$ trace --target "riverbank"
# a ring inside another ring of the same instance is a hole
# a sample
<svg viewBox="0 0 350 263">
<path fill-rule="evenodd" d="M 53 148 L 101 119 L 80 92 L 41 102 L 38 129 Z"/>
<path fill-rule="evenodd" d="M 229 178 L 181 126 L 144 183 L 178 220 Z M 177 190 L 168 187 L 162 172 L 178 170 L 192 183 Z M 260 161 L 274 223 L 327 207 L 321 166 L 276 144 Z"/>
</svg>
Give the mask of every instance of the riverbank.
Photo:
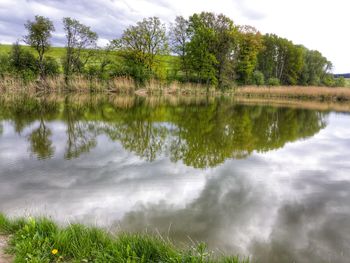
<svg viewBox="0 0 350 263">
<path fill-rule="evenodd" d="M 278 98 L 280 99 L 287 98 L 305 100 L 332 101 L 350 101 L 350 88 L 344 87 L 327 87 L 305 86 L 289 86 L 267 87 L 247 86 L 245 87 L 240 87 L 233 89 L 232 93 L 238 97 L 263 98 Z"/>
<path fill-rule="evenodd" d="M 328 111 L 343 112 L 350 112 L 350 104 L 346 101 L 338 102 L 340 101 L 331 101 L 309 100 L 304 100 L 289 98 L 275 98 L 253 97 L 246 97 L 236 97 L 235 102 L 242 105 L 263 106 L 284 107 L 296 109 L 302 109 L 322 111 L 330 112 Z"/>
<path fill-rule="evenodd" d="M 8 238 L 8 246 L 5 251 L 15 257 L 15 262 L 131 262 L 214 262 L 237 263 L 248 263 L 248 260 L 239 260 L 238 257 L 231 257 L 215 254 L 207 249 L 203 243 L 198 243 L 184 250 L 179 249 L 168 240 L 160 236 L 156 236 L 145 233 L 143 234 L 126 234 L 124 233 L 116 235 L 105 230 L 78 224 L 74 224 L 64 227 L 60 227 L 52 221 L 46 218 L 36 219 L 30 218 L 26 219 L 22 218 L 13 220 L 8 218 L 0 213 L 0 236 Z M 6 262 L 4 258 L 11 259 L 4 254 L 0 254 L 0 262 Z"/>
<path fill-rule="evenodd" d="M 21 80 L 12 78 L 4 78 L 0 80 L 0 93 L 16 93 L 20 92 L 40 94 L 59 93 L 65 93 L 69 92 L 78 93 L 90 93 L 127 94 L 131 95 L 135 94 L 139 96 L 162 95 L 222 96 L 253 98 L 297 99 L 304 100 L 342 102 L 350 101 L 350 87 L 328 87 L 306 86 L 242 86 L 229 88 L 222 91 L 212 86 L 208 86 L 194 83 L 186 83 L 174 82 L 168 83 L 165 81 L 151 80 L 145 83 L 141 86 L 136 84 L 131 78 L 125 77 L 120 77 L 107 81 L 102 81 L 95 79 L 88 79 L 81 77 L 76 77 L 71 80 L 69 85 L 67 86 L 62 76 L 55 78 L 48 78 L 44 83 L 38 82 L 33 82 L 25 83 Z"/>
</svg>

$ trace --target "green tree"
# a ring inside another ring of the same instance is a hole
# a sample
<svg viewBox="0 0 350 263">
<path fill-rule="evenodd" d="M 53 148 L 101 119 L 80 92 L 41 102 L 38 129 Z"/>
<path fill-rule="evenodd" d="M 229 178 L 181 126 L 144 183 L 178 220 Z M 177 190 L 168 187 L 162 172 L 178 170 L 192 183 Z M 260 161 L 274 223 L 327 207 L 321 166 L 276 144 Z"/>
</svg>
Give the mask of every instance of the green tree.
<svg viewBox="0 0 350 263">
<path fill-rule="evenodd" d="M 35 21 L 28 21 L 25 25 L 26 30 L 27 28 L 28 34 L 24 38 L 24 42 L 29 45 L 37 51 L 38 55 L 38 66 L 40 78 L 44 80 L 45 74 L 45 66 L 44 57 L 45 53 L 49 50 L 50 46 L 50 40 L 52 33 L 55 29 L 52 22 L 49 19 L 42 16 L 35 16 Z"/>
<path fill-rule="evenodd" d="M 85 66 L 92 57 L 95 51 L 97 44 L 98 35 L 94 32 L 87 26 L 82 24 L 77 20 L 67 17 L 63 19 L 64 29 L 66 36 L 66 54 L 63 59 L 65 80 L 67 84 L 73 73 L 82 73 Z"/>
<path fill-rule="evenodd" d="M 334 74 L 326 74 L 322 79 L 322 85 L 329 87 L 333 87 L 337 85 L 335 84 L 337 84 L 335 79 L 333 75 Z"/>
<path fill-rule="evenodd" d="M 264 48 L 259 52 L 258 59 L 258 64 L 257 69 L 263 73 L 266 79 L 275 78 L 273 79 L 278 79 L 280 83 L 289 85 L 293 85 L 298 83 L 300 75 L 302 71 L 304 61 L 303 60 L 303 55 L 302 48 L 293 44 L 292 42 L 286 39 L 276 36 L 278 35 L 268 34 L 263 36 L 263 42 Z"/>
<path fill-rule="evenodd" d="M 303 47 L 303 58 L 304 60 L 303 67 L 300 74 L 299 81 L 301 85 L 311 85 L 315 86 L 323 84 L 322 83 L 322 81 L 330 70 L 332 66 L 330 62 L 318 51 L 312 50 L 308 50 L 307 48 Z"/>
<path fill-rule="evenodd" d="M 234 78 L 234 59 L 233 52 L 238 41 L 237 34 L 237 28 L 234 24 L 231 19 L 223 15 L 216 15 L 212 13 L 202 12 L 202 13 L 192 15 L 189 19 L 189 31 L 191 40 L 187 45 L 187 55 L 190 66 L 193 73 L 197 74 L 197 79 L 201 82 L 209 84 L 217 85 L 222 88 L 230 84 L 230 83 Z"/>
<path fill-rule="evenodd" d="M 156 74 L 160 61 L 157 60 L 158 56 L 168 54 L 168 42 L 165 25 L 160 20 L 158 17 L 151 17 L 143 19 L 134 26 L 128 27 L 123 33 L 120 39 L 113 40 L 114 45 L 125 60 L 129 67 L 131 67 L 131 71 L 134 76 L 141 75 L 145 78 L 147 78 L 147 74 L 142 73 L 138 75 L 137 71 L 149 72 L 151 74 Z"/>
<path fill-rule="evenodd" d="M 236 71 L 238 82 L 242 84 L 251 84 L 253 81 L 253 74 L 255 69 L 257 65 L 257 57 L 259 52 L 262 48 L 262 37 L 260 33 L 254 27 L 248 26 L 242 26 L 238 29 L 240 33 L 239 44 L 237 47 L 237 54 Z"/>
<path fill-rule="evenodd" d="M 37 76 L 38 70 L 35 57 L 34 56 L 29 50 L 26 50 L 21 47 L 18 42 L 17 42 L 12 45 L 12 46 L 9 57 L 9 71 L 15 75 L 16 76 L 22 78 L 25 82 L 31 80 Z"/>
<path fill-rule="evenodd" d="M 177 16 L 174 24 L 172 24 L 169 37 L 170 39 L 171 50 L 176 54 L 177 54 L 180 59 L 180 68 L 185 74 L 187 80 L 188 77 L 188 67 L 186 61 L 186 52 L 187 54 L 186 46 L 190 39 L 189 36 L 189 21 L 183 17 L 181 16 Z"/>
</svg>

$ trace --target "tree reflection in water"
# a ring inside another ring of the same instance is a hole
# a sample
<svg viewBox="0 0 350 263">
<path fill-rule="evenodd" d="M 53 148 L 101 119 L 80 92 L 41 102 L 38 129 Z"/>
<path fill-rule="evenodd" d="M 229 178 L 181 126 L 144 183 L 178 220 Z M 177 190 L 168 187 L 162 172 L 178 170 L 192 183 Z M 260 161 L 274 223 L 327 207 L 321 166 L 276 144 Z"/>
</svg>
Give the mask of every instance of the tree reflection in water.
<svg viewBox="0 0 350 263">
<path fill-rule="evenodd" d="M 28 138 L 30 152 L 40 159 L 54 157 L 55 149 L 51 137 L 55 131 L 47 125 L 54 121 L 63 122 L 66 129 L 66 137 L 64 158 L 73 159 L 92 150 L 98 143 L 97 136 L 105 134 L 110 140 L 120 142 L 125 149 L 148 161 L 153 161 L 163 154 L 169 157 L 172 162 L 181 161 L 187 165 L 197 168 L 215 167 L 230 158 L 247 158 L 253 151 L 264 152 L 282 147 L 287 143 L 312 136 L 326 126 L 325 118 L 327 113 L 310 110 L 265 106 L 247 106 L 236 104 L 229 99 L 210 98 L 196 99 L 179 99 L 127 97 L 92 95 L 79 95 L 53 96 L 42 98 L 27 95 L 2 98 L 0 102 L 0 119 L 13 122 L 16 132 L 20 135 L 25 128 L 32 129 Z M 39 122 L 39 126 L 30 124 Z"/>
</svg>

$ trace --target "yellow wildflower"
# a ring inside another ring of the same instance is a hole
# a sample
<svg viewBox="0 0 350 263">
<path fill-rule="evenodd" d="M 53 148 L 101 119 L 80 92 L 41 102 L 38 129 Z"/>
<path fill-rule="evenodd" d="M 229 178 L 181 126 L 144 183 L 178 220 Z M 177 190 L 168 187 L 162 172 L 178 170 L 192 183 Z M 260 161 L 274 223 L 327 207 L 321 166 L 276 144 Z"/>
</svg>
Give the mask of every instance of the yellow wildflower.
<svg viewBox="0 0 350 263">
<path fill-rule="evenodd" d="M 58 252 L 58 250 L 56 249 L 54 249 L 50 252 L 54 255 L 56 255 Z"/>
</svg>

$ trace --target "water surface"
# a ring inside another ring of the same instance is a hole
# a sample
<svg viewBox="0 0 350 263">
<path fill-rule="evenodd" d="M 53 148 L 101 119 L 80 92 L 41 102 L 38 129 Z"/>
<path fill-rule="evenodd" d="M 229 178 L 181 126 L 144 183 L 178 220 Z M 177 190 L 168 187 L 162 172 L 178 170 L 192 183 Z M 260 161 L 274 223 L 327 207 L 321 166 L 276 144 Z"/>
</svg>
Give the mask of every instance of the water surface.
<svg viewBox="0 0 350 263">
<path fill-rule="evenodd" d="M 4 97 L 0 99 L 0 210 L 10 215 L 47 215 L 61 222 L 76 221 L 132 231 L 157 231 L 181 244 L 188 244 L 193 241 L 206 241 L 211 249 L 249 256 L 260 262 L 349 262 L 350 254 L 350 115 L 345 113 L 325 112 L 294 108 L 236 104 L 232 100 L 213 98 L 176 100 L 160 98 L 149 98 L 69 95 L 40 98 L 22 96 Z"/>
</svg>

